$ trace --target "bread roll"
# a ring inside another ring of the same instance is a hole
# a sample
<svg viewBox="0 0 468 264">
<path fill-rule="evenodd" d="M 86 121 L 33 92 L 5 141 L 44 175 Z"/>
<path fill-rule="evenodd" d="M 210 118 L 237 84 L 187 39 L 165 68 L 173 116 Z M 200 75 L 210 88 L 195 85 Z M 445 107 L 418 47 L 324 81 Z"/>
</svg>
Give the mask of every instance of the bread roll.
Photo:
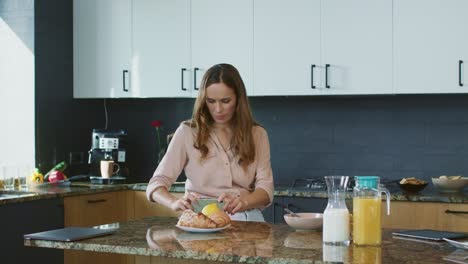
<svg viewBox="0 0 468 264">
<path fill-rule="evenodd" d="M 208 217 L 211 219 L 216 223 L 217 227 L 223 227 L 229 224 L 230 224 L 231 220 L 230 218 L 225 212 L 221 211 L 218 211 L 213 213 Z"/>
<path fill-rule="evenodd" d="M 216 228 L 217 226 L 216 222 L 201 213 L 196 213 L 191 210 L 185 210 L 180 217 L 178 222 L 177 224 L 181 226 L 191 227 L 196 228 Z"/>
</svg>

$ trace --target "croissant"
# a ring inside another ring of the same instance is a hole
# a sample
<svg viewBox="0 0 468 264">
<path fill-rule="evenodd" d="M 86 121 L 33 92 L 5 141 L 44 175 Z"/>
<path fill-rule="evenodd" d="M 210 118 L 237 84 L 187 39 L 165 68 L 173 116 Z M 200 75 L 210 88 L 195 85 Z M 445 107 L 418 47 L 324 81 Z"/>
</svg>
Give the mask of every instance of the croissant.
<svg viewBox="0 0 468 264">
<path fill-rule="evenodd" d="M 223 227 L 229 224 L 230 224 L 231 220 L 230 218 L 225 212 L 221 211 L 218 211 L 213 213 L 208 217 L 216 223 L 217 227 Z"/>
<path fill-rule="evenodd" d="M 201 213 L 196 213 L 191 210 L 185 210 L 180 217 L 178 222 L 177 224 L 181 226 L 191 227 L 196 228 L 216 228 L 217 226 L 216 222 Z"/>
</svg>

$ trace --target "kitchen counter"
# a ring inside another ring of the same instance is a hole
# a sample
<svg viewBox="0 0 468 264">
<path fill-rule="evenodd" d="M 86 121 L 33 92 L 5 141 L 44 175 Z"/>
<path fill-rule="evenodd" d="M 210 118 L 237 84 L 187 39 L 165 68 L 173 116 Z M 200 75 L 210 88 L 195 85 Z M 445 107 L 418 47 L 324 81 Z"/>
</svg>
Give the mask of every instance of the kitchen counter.
<svg viewBox="0 0 468 264">
<path fill-rule="evenodd" d="M 184 232 L 173 225 L 177 223 L 177 218 L 152 217 L 138 220 L 120 223 L 117 232 L 112 235 L 73 242 L 62 242 L 38 240 L 24 240 L 25 246 L 113 253 L 143 256 L 147 256 L 145 261 L 154 263 L 155 259 L 166 258 L 171 258 L 171 263 L 182 263 L 188 260 L 203 260 L 205 264 L 214 261 L 256 263 L 322 263 L 322 261 L 331 261 L 347 263 L 398 263 L 402 264 L 409 263 L 416 264 L 443 263 L 443 257 L 452 256 L 460 252 L 445 242 L 433 244 L 396 239 L 391 236 L 392 230 L 384 230 L 382 247 L 357 247 L 352 245 L 348 247 L 322 246 L 321 232 L 315 231 L 298 232 L 283 224 L 274 224 L 254 222 L 241 222 L 233 221 L 232 226 L 221 232 L 208 234 Z M 115 228 L 116 224 L 110 226 Z"/>
<path fill-rule="evenodd" d="M 390 190 L 391 196 L 391 201 L 399 201 L 422 202 L 452 203 L 468 203 L 468 192 L 448 193 L 443 193 L 433 190 L 423 191 L 419 193 L 406 193 L 399 190 Z M 324 198 L 328 198 L 328 195 L 326 191 L 319 191 L 290 188 L 280 187 L 275 187 L 275 196 L 296 197 L 305 197 Z M 346 192 L 346 199 L 352 199 L 352 192 Z M 385 195 L 381 196 L 385 199 Z"/>
<path fill-rule="evenodd" d="M 69 186 L 56 186 L 52 185 L 45 187 L 32 187 L 25 191 L 0 191 L 0 205 L 10 203 L 24 202 L 28 201 L 44 199 L 61 198 L 71 196 L 91 194 L 106 192 L 127 190 L 142 191 L 146 190 L 147 183 L 129 184 L 95 185 L 85 182 L 75 182 Z M 435 190 L 430 190 L 415 194 L 407 194 L 397 191 L 391 192 L 391 201 L 398 201 L 423 202 L 452 203 L 468 203 L 468 192 L 452 193 L 440 193 Z M 297 188 L 275 187 L 274 195 L 282 197 L 302 197 L 327 198 L 327 191 L 320 191 L 308 190 Z M 184 183 L 175 183 L 170 190 L 172 192 L 185 192 Z M 352 192 L 347 192 L 347 199 L 352 199 Z"/>
<path fill-rule="evenodd" d="M 53 185 L 37 187 L 31 187 L 24 191 L 23 190 L 5 191 L 0 191 L 0 206 L 3 204 L 24 202 L 38 200 L 46 199 L 61 198 L 71 196 L 81 195 L 92 194 L 115 191 L 128 190 L 133 186 L 138 184 L 128 185 L 129 184 L 110 185 L 94 185 L 87 183 L 74 183 L 68 186 L 61 186 Z"/>
</svg>

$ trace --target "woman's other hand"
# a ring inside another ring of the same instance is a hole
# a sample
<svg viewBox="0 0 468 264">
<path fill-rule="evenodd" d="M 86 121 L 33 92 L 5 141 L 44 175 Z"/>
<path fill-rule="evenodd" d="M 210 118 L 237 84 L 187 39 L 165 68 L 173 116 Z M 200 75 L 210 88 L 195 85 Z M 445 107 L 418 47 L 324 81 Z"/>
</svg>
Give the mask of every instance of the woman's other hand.
<svg viewBox="0 0 468 264">
<path fill-rule="evenodd" d="M 192 204 L 198 202 L 199 198 L 199 196 L 193 193 L 185 193 L 185 194 L 183 197 L 176 200 L 171 203 L 170 208 L 175 211 L 183 211 L 188 209 L 193 210 L 193 208 Z"/>
<path fill-rule="evenodd" d="M 248 205 L 247 201 L 243 200 L 240 196 L 236 195 L 232 195 L 224 193 L 222 193 L 218 198 L 218 202 L 224 202 L 224 205 L 223 210 L 228 213 L 232 215 L 238 212 L 240 212 L 244 211 L 248 209 Z"/>
</svg>

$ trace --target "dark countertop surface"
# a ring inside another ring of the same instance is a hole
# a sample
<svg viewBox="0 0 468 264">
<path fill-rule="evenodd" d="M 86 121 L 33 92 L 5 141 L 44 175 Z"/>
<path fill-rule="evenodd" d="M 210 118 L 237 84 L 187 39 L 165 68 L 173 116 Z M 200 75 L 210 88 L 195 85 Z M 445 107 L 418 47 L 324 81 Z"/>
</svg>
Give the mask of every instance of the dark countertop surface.
<svg viewBox="0 0 468 264">
<path fill-rule="evenodd" d="M 75 182 L 68 186 L 59 186 L 51 185 L 44 187 L 31 187 L 25 191 L 20 190 L 10 191 L 0 191 L 0 205 L 5 204 L 23 202 L 42 199 L 47 199 L 65 197 L 79 195 L 85 195 L 105 192 L 129 190 L 142 191 L 146 190 L 147 183 L 125 184 L 94 185 L 87 182 Z M 435 190 L 425 190 L 421 193 L 413 194 L 403 193 L 399 190 L 395 191 L 391 190 L 391 201 L 425 202 L 456 203 L 468 203 L 468 192 L 452 193 L 441 193 Z M 297 188 L 275 187 L 275 196 L 286 197 L 302 197 L 327 198 L 327 191 L 317 191 Z M 184 192 L 184 183 L 176 183 L 171 188 L 171 192 Z M 352 192 L 347 192 L 347 198 L 352 199 Z"/>
<path fill-rule="evenodd" d="M 114 253 L 144 256 L 159 256 L 170 258 L 176 258 L 182 261 L 191 259 L 204 260 L 208 263 L 215 261 L 254 263 L 324 263 L 321 261 L 333 261 L 337 263 L 382 263 L 417 264 L 444 263 L 444 258 L 457 255 L 468 256 L 467 251 L 459 250 L 444 242 L 428 243 L 410 241 L 392 238 L 391 230 L 383 230 L 383 244 L 379 247 L 358 247 L 351 244 L 349 247 L 327 246 L 322 245 L 321 231 L 306 231 L 298 232 L 284 224 L 274 224 L 254 222 L 241 222 L 233 221 L 230 227 L 220 232 L 208 234 L 184 232 L 176 227 L 177 218 L 151 217 L 107 226 L 114 227 L 118 225 L 119 229 L 112 235 L 73 242 L 60 242 L 40 240 L 25 240 L 25 246 Z"/>
</svg>

